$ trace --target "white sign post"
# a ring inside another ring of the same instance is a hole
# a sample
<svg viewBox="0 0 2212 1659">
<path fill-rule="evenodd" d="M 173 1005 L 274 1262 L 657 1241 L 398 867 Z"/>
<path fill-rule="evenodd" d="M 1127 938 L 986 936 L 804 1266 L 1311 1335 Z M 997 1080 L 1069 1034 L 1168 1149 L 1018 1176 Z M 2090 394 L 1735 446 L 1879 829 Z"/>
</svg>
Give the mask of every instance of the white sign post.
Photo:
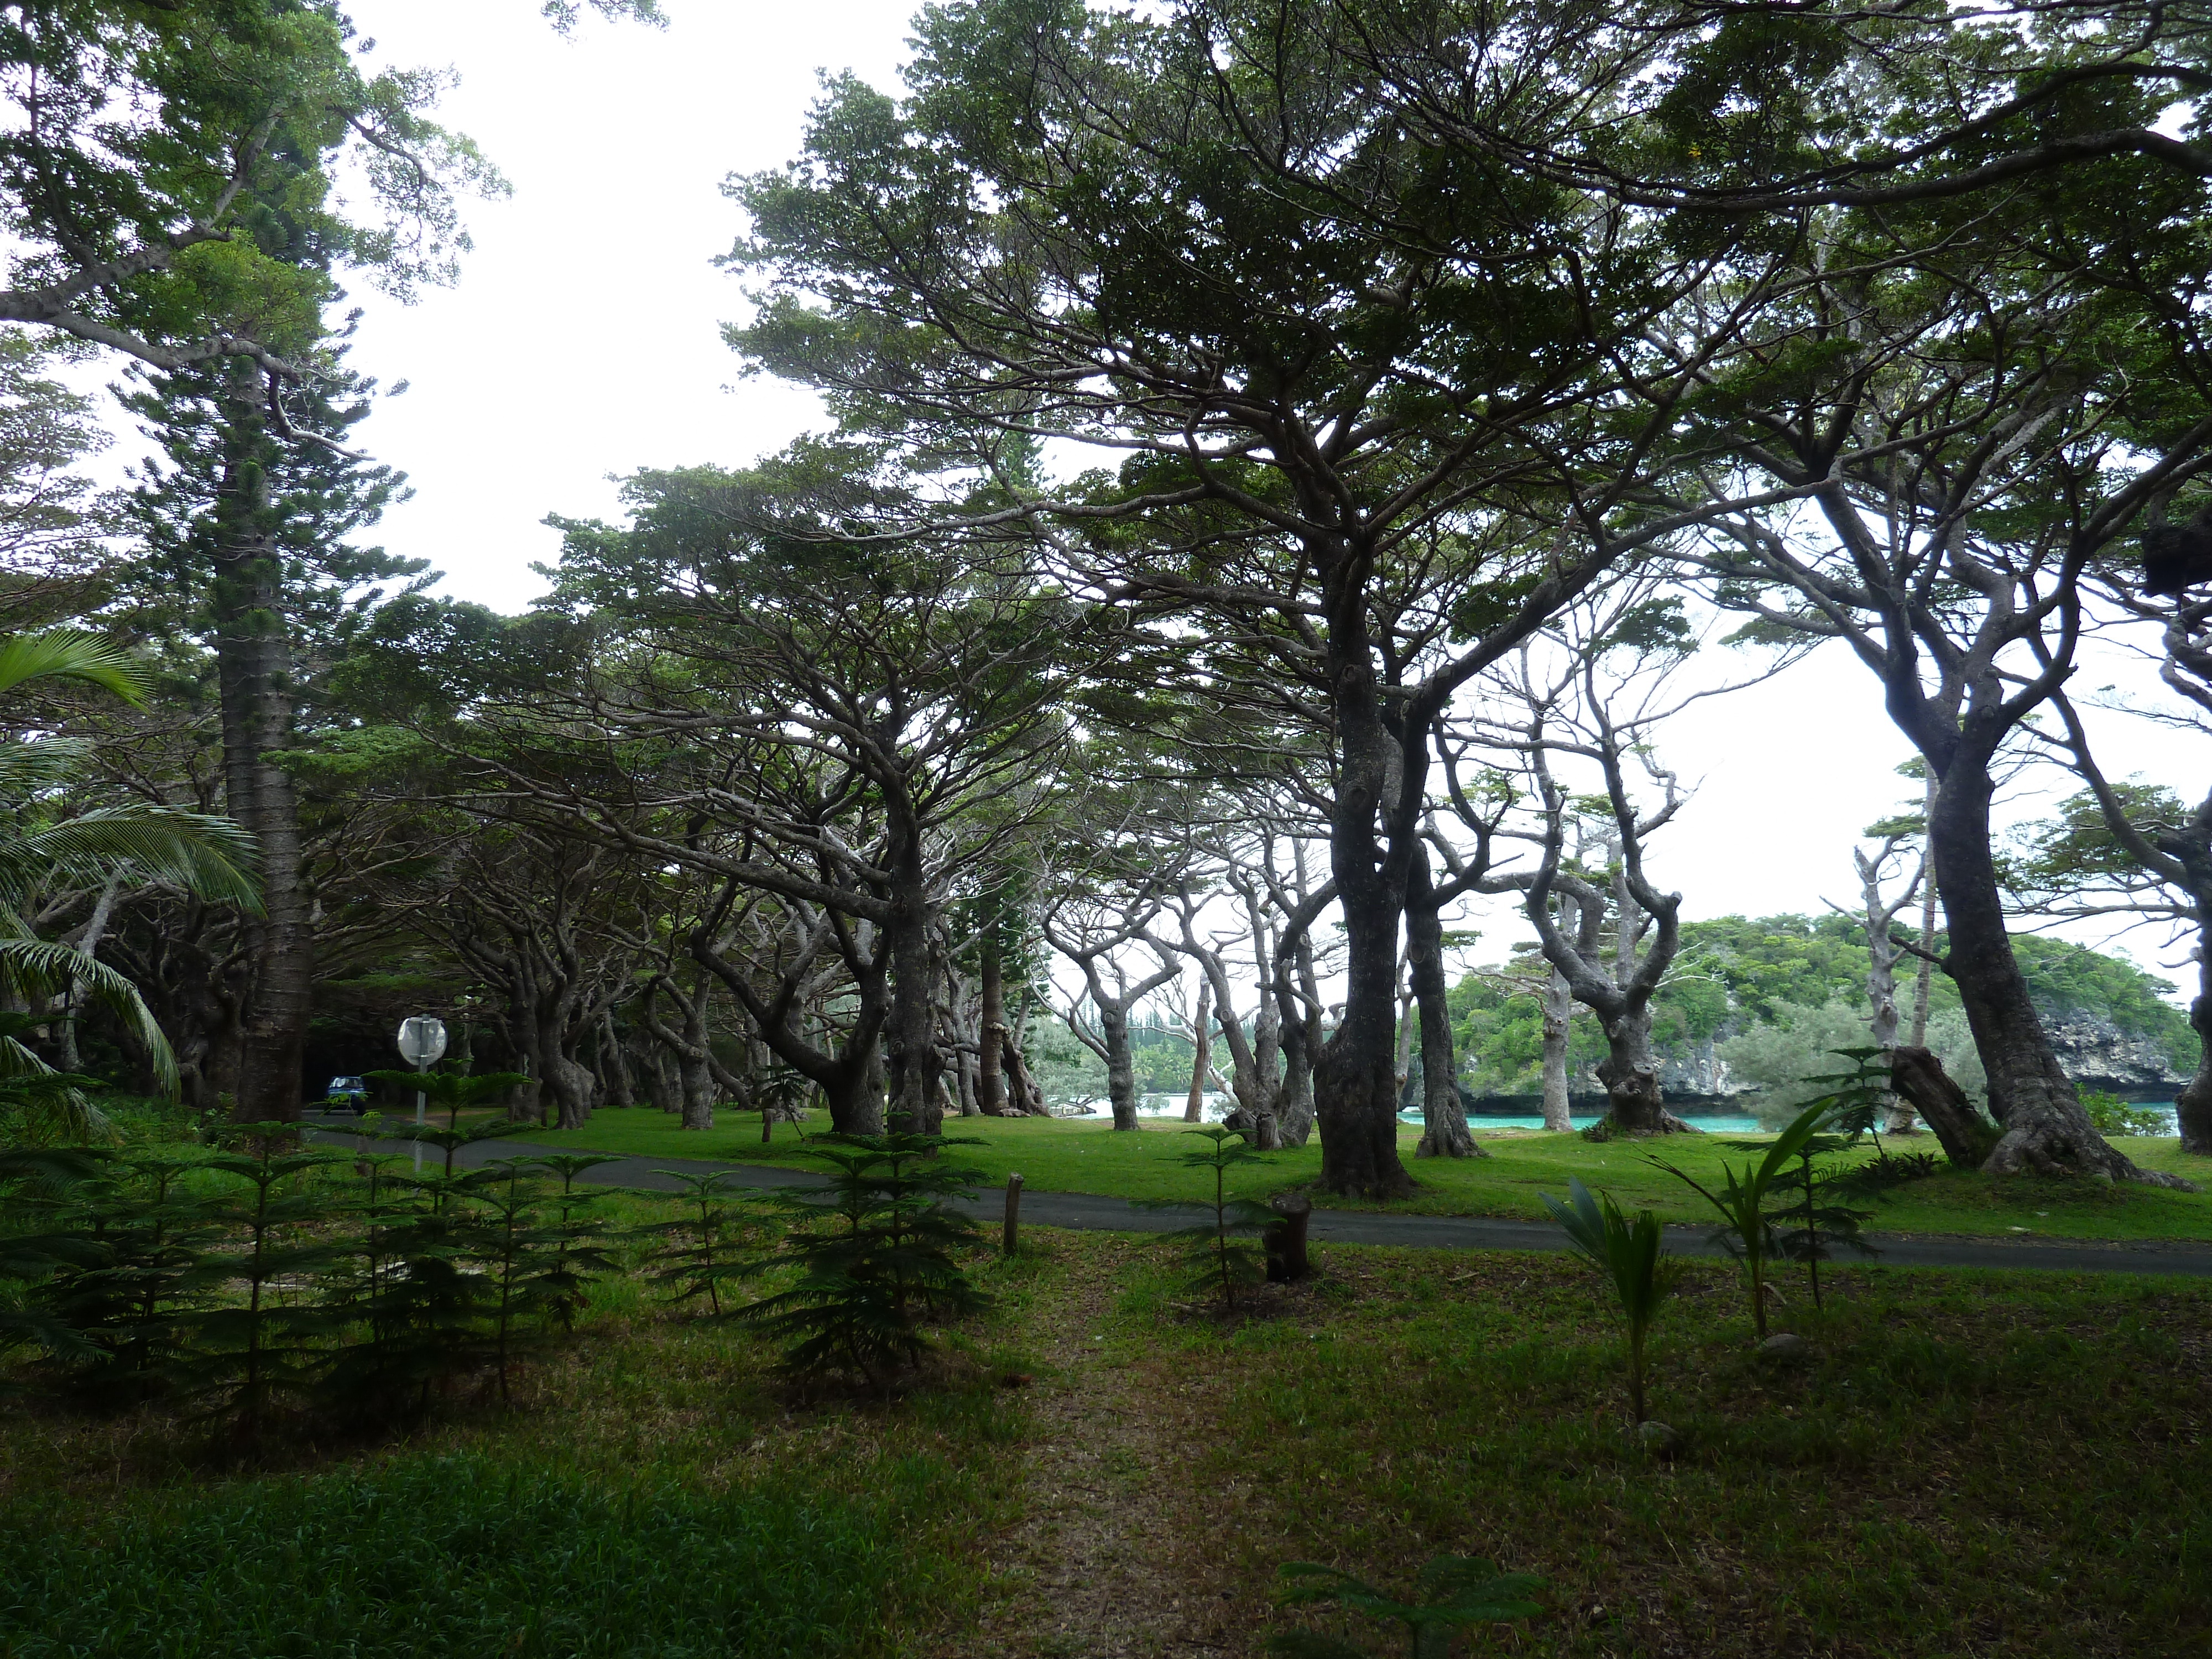
<svg viewBox="0 0 2212 1659">
<path fill-rule="evenodd" d="M 398 1030 L 398 1046 L 404 1059 L 420 1073 L 442 1056 L 447 1047 L 447 1030 L 441 1020 L 426 1015 L 404 1018 Z M 425 1122 L 426 1096 L 418 1089 L 416 1095 L 416 1126 L 421 1127 Z"/>
</svg>

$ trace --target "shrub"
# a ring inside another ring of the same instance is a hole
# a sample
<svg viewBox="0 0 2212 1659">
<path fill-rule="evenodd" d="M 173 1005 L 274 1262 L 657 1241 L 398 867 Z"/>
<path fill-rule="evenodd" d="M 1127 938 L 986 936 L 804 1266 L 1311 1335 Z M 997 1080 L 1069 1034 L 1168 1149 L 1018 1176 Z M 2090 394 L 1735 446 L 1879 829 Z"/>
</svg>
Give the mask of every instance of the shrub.
<svg viewBox="0 0 2212 1659">
<path fill-rule="evenodd" d="M 2160 1110 L 2132 1105 L 2108 1091 L 2080 1091 L 2080 1101 L 2093 1127 L 2106 1136 L 2160 1136 L 2171 1133 L 2167 1115 Z"/>
<path fill-rule="evenodd" d="M 881 1384 L 897 1367 L 917 1361 L 925 1347 L 924 1322 L 980 1310 L 991 1302 L 968 1278 L 955 1253 L 979 1242 L 976 1222 L 950 1204 L 973 1193 L 981 1173 L 941 1158 L 939 1148 L 975 1143 L 892 1133 L 878 1136 L 824 1135 L 811 1139 L 806 1155 L 828 1167 L 829 1179 L 822 1187 L 775 1188 L 760 1196 L 763 1206 L 786 1224 L 779 1239 L 746 1267 L 750 1274 L 794 1268 L 797 1281 L 738 1310 L 773 1338 L 788 1340 L 782 1357 L 787 1368 L 805 1375 L 840 1370 L 870 1384 Z"/>
</svg>

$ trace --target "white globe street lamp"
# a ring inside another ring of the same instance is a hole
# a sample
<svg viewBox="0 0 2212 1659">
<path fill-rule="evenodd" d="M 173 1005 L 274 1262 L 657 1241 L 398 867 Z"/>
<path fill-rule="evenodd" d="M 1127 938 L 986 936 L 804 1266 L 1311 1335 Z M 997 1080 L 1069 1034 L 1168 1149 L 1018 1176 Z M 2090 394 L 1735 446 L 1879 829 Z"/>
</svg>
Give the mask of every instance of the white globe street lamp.
<svg viewBox="0 0 2212 1659">
<path fill-rule="evenodd" d="M 413 1016 L 403 1020 L 398 1033 L 398 1047 L 403 1058 L 420 1073 L 442 1056 L 447 1047 L 447 1032 L 442 1022 L 432 1016 Z M 426 1096 L 418 1088 L 416 1103 L 417 1127 L 425 1123 Z"/>
</svg>

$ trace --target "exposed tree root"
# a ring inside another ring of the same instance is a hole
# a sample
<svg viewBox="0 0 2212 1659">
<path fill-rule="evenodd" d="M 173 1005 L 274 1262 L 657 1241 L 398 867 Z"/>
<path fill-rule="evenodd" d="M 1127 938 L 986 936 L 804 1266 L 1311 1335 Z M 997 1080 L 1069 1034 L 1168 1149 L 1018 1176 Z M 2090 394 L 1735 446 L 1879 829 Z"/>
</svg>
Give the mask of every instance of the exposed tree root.
<svg viewBox="0 0 2212 1659">
<path fill-rule="evenodd" d="M 2070 1175 L 2192 1192 L 2202 1190 L 2197 1184 L 2178 1175 L 2143 1169 L 2105 1143 L 2094 1131 L 2086 1139 L 2069 1133 L 2065 1124 L 2039 1117 L 2008 1128 L 1982 1167 L 1984 1172 L 1996 1176 L 2032 1171 L 2047 1175 Z"/>
</svg>

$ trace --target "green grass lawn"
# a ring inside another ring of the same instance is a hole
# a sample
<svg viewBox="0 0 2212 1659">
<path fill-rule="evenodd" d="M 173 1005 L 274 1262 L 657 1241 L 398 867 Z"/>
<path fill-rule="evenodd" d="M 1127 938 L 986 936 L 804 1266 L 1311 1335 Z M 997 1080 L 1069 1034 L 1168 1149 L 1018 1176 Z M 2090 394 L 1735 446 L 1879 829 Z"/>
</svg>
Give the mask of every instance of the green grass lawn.
<svg viewBox="0 0 2212 1659">
<path fill-rule="evenodd" d="M 707 1654 L 921 1659 L 1082 1659 L 1109 1650 L 1059 1584 L 1102 1570 L 1088 1553 L 1100 1514 L 1127 1516 L 1193 1641 L 1170 1649 L 1258 1659 L 1268 1633 L 1304 1623 L 1386 1646 L 1374 1627 L 1273 1604 L 1281 1565 L 1317 1559 L 1395 1585 L 1432 1553 L 1477 1554 L 1545 1577 L 1537 1618 L 1473 1650 L 1584 1659 L 2159 1658 L 2198 1653 L 2212 1620 L 2212 1401 L 2204 1390 L 2212 1286 L 2158 1278 L 1839 1269 L 1818 1313 L 1790 1272 L 1777 1322 L 1810 1340 L 1808 1361 L 1781 1365 L 1755 1355 L 1739 1278 L 1723 1264 L 1695 1262 L 1654 1334 L 1651 1408 L 1685 1437 L 1672 1459 L 1646 1455 L 1626 1425 L 1619 1331 L 1596 1275 L 1565 1257 L 1323 1247 L 1316 1282 L 1262 1293 L 1227 1321 L 1194 1302 L 1154 1241 L 1033 1229 L 1019 1261 L 977 1261 L 998 1310 L 953 1334 L 969 1369 L 891 1402 L 792 1398 L 769 1377 L 766 1345 L 741 1328 L 667 1312 L 629 1283 L 602 1287 L 574 1352 L 533 1370 L 518 1410 L 461 1394 L 397 1443 L 276 1442 L 254 1467 L 228 1462 L 189 1422 L 151 1410 L 112 1419 L 37 1407 L 0 1413 L 0 1652 L 21 1659 L 488 1654 L 542 1659 L 692 1659 Z M 1108 1399 L 1117 1425 L 1164 1455 L 1135 1462 L 1084 1441 Z M 1024 1480 L 1051 1439 L 1071 1480 Z M 1027 1535 L 1046 1572 L 1013 1565 L 998 1540 Z"/>
<path fill-rule="evenodd" d="M 1810 1363 L 1782 1365 L 1755 1354 L 1740 1279 L 1720 1264 L 1698 1264 L 1656 1331 L 1651 1410 L 1686 1439 L 1671 1461 L 1649 1458 L 1626 1433 L 1622 1352 L 1595 1273 L 1569 1261 L 1499 1255 L 1455 1259 L 1448 1272 L 1422 1252 L 1327 1247 L 1320 1285 L 1233 1325 L 1194 1313 L 1142 1248 L 1130 1249 L 1111 1342 L 1161 1395 L 1202 1400 L 1212 1430 L 1189 1447 L 1188 1483 L 1249 1582 L 1261 1583 L 1285 1559 L 1321 1560 L 1396 1586 L 1433 1553 L 1474 1554 L 1549 1578 L 1546 1613 L 1523 1634 L 1472 1650 L 1585 1656 L 2048 1656 L 2048 1659 L 2203 1653 L 2212 1626 L 2212 1402 L 2203 1386 L 2212 1289 L 2182 1280 L 1864 1269 L 1829 1275 L 1826 1311 L 1814 1313 L 1794 1271 L 1775 1322 L 1810 1339 Z"/>
<path fill-rule="evenodd" d="M 1589 1143 L 1575 1135 L 1517 1130 L 1478 1133 L 1490 1157 L 1473 1160 L 1413 1160 L 1418 1130 L 1401 1128 L 1400 1150 L 1419 1185 L 1413 1197 L 1386 1206 L 1315 1194 L 1317 1203 L 1339 1207 L 1547 1219 L 1539 1194 L 1563 1194 L 1573 1176 L 1632 1206 L 1650 1206 L 1669 1221 L 1705 1222 L 1711 1214 L 1690 1189 L 1649 1161 L 1663 1157 L 1706 1182 L 1724 1159 L 1747 1158 L 1726 1144 L 1735 1137 L 1689 1133 L 1649 1143 Z M 1899 1188 L 1875 1204 L 1870 1231 L 2064 1238 L 2212 1239 L 2212 1195 L 2025 1176 L 2002 1181 L 1949 1170 Z M 1115 1133 L 1108 1119 L 947 1119 L 947 1136 L 977 1141 L 960 1152 L 995 1184 L 1019 1170 L 1029 1190 L 1070 1191 L 1146 1199 L 1199 1197 L 1206 1178 L 1181 1165 L 1182 1123 L 1146 1119 L 1137 1133 Z M 763 1146 L 757 1121 L 727 1113 L 714 1131 L 686 1133 L 673 1115 L 646 1109 L 601 1111 L 580 1131 L 528 1133 L 533 1141 L 643 1156 L 782 1163 L 802 1161 L 803 1144 L 793 1126 L 779 1126 L 775 1141 Z M 1278 1153 L 1240 1179 L 1239 1190 L 1255 1196 L 1315 1181 L 1321 1167 L 1318 1138 L 1304 1147 Z M 2172 1139 L 2134 1139 L 2118 1143 L 2142 1167 L 2180 1172 L 2212 1185 L 2212 1160 L 2185 1158 Z M 1920 1135 L 1908 1143 L 1912 1151 L 1936 1151 L 1932 1136 Z"/>
</svg>

